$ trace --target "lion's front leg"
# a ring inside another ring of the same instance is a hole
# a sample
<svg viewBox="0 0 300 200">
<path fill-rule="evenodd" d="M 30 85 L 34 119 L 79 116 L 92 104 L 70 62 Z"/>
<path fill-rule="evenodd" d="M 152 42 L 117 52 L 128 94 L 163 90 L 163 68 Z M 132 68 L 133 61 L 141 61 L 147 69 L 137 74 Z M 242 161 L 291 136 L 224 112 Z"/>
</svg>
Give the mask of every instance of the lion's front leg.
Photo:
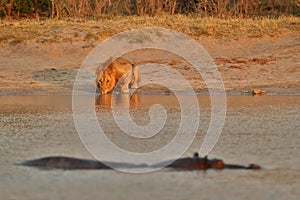
<svg viewBox="0 0 300 200">
<path fill-rule="evenodd" d="M 124 76 L 126 77 L 121 78 L 123 79 L 121 85 L 120 84 L 121 92 L 125 93 L 129 93 L 129 85 L 131 81 L 131 77 L 129 72 L 129 75 L 128 73 Z"/>
<path fill-rule="evenodd" d="M 131 86 L 132 89 L 137 89 L 138 87 L 138 83 L 135 79 Z"/>
<path fill-rule="evenodd" d="M 136 89 L 138 88 L 138 83 L 140 80 L 140 76 L 139 67 L 134 64 L 133 63 L 132 74 L 132 83 L 131 88 Z"/>
<path fill-rule="evenodd" d="M 121 92 L 125 93 L 129 93 L 128 83 L 127 85 L 126 83 L 122 85 L 121 88 Z"/>
</svg>

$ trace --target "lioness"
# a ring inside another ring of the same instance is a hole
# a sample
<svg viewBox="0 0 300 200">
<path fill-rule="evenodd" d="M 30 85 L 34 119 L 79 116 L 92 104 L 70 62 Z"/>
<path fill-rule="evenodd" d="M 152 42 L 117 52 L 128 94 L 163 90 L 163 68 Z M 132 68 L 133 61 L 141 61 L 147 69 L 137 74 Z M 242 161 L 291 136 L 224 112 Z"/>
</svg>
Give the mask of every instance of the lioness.
<svg viewBox="0 0 300 200">
<path fill-rule="evenodd" d="M 95 84 L 98 89 L 101 93 L 102 94 L 106 94 L 112 91 L 115 87 L 120 88 L 122 92 L 127 93 L 129 92 L 129 88 L 137 88 L 137 85 L 140 80 L 140 75 L 138 66 L 128 61 L 127 59 L 123 58 L 118 58 L 114 60 L 113 61 L 111 57 L 106 63 L 110 63 L 109 64 L 103 64 L 96 69 L 95 73 L 96 77 L 95 80 Z"/>
</svg>

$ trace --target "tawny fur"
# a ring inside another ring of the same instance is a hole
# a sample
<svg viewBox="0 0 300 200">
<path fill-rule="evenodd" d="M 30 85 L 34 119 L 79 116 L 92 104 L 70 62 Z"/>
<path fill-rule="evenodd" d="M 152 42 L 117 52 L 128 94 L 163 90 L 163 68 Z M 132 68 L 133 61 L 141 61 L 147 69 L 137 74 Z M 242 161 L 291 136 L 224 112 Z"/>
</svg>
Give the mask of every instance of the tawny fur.
<svg viewBox="0 0 300 200">
<path fill-rule="evenodd" d="M 106 63 L 109 65 L 105 64 L 104 64 L 98 67 L 95 73 L 96 77 L 95 80 L 95 84 L 98 89 L 101 93 L 102 94 L 106 94 L 110 92 L 115 88 L 119 88 L 122 92 L 127 93 L 129 92 L 129 88 L 137 88 L 137 85 L 140 80 L 140 74 L 138 66 L 128 61 L 127 59 L 123 58 L 118 58 L 114 60 L 113 61 L 111 57 Z"/>
</svg>

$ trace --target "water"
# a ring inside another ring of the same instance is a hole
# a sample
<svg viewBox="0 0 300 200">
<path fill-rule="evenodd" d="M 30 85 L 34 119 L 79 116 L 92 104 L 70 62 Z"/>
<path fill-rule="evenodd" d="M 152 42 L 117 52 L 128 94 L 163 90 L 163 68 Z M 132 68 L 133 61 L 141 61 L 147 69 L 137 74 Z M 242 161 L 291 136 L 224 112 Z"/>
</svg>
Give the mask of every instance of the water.
<svg viewBox="0 0 300 200">
<path fill-rule="evenodd" d="M 75 171 L 51 170 L 42 170 L 14 165 L 22 161 L 52 155 L 72 156 L 82 158 L 92 158 L 80 141 L 73 122 L 71 102 L 71 96 L 57 96 L 0 96 L 0 147 L 0 189 L 1 199 L 170 199 L 298 199 L 300 195 L 300 122 L 300 96 L 228 96 L 226 121 L 220 139 L 210 154 L 210 158 L 217 157 L 222 159 L 226 162 L 245 165 L 255 163 L 263 166 L 265 170 L 255 171 L 230 170 L 216 171 L 174 171 L 165 169 L 155 172 L 143 174 L 131 174 L 114 171 L 85 170 Z M 100 123 L 107 135 L 116 145 L 129 151 L 144 152 L 150 152 L 165 145 L 173 138 L 180 121 L 180 110 L 178 102 L 173 95 L 158 95 L 140 94 L 131 98 L 130 105 L 130 113 L 134 121 L 141 126 L 147 125 L 150 121 L 148 111 L 151 105 L 159 103 L 165 106 L 168 116 L 164 129 L 157 135 L 148 141 L 136 140 L 123 134 L 114 123 L 110 109 L 110 96 L 95 99 L 96 112 Z M 199 130 L 193 143 L 184 155 L 191 156 L 194 152 L 199 150 L 208 127 L 210 116 L 210 100 L 208 96 L 198 96 L 201 113 Z"/>
</svg>

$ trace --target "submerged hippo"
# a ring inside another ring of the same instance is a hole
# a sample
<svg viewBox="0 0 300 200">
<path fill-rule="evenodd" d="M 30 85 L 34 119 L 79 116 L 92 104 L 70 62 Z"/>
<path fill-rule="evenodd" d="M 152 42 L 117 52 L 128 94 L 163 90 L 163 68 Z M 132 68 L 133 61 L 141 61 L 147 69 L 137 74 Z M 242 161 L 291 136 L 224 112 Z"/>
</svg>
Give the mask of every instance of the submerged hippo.
<svg viewBox="0 0 300 200">
<path fill-rule="evenodd" d="M 109 167 L 100 162 L 95 160 L 80 159 L 69 157 L 65 157 L 55 156 L 53 157 L 46 157 L 38 159 L 26 161 L 22 163 L 21 164 L 21 165 L 46 169 L 110 169 Z"/>
<path fill-rule="evenodd" d="M 246 166 L 231 164 L 225 164 L 222 160 L 218 159 L 208 159 L 206 155 L 204 158 L 199 157 L 199 153 L 194 153 L 194 156 L 190 158 L 191 157 L 183 158 L 179 159 L 173 162 L 169 165 L 166 167 L 170 168 L 186 170 L 200 170 L 215 169 L 219 170 L 224 169 L 261 169 L 260 165 L 252 164 Z M 164 163 L 159 163 L 161 164 L 157 164 L 157 166 L 158 166 Z"/>
<path fill-rule="evenodd" d="M 42 169 L 63 169 L 67 170 L 84 169 L 113 169 L 99 161 L 95 160 L 80 159 L 76 158 L 55 156 L 57 157 L 47 157 L 23 162 L 21 165 L 25 166 L 36 167 Z M 218 159 L 208 159 L 207 156 L 203 158 L 199 157 L 198 153 L 195 153 L 193 157 L 188 157 L 179 159 L 166 166 L 170 168 L 182 170 L 202 170 L 215 169 L 219 170 L 224 169 L 261 169 L 260 165 L 252 164 L 246 166 L 231 164 L 225 164 L 222 160 Z M 170 160 L 165 162 L 156 164 L 149 166 L 145 164 L 138 165 L 127 163 L 119 163 L 109 162 L 108 164 L 111 166 L 115 166 L 127 168 L 138 168 L 151 167 L 156 168 L 161 166 L 165 166 L 165 163 L 170 163 Z"/>
<path fill-rule="evenodd" d="M 25 166 L 36 167 L 42 169 L 63 169 L 67 170 L 86 169 L 114 169 L 110 167 L 97 160 L 92 160 L 75 158 L 71 157 L 54 156 L 52 157 L 46 157 L 38 159 L 26 161 L 20 164 L 21 165 Z M 141 165 L 136 165 L 128 163 L 117 163 L 109 162 L 108 164 L 112 166 L 117 166 L 127 168 L 133 168 L 146 167 L 148 166 L 143 164 Z"/>
</svg>

